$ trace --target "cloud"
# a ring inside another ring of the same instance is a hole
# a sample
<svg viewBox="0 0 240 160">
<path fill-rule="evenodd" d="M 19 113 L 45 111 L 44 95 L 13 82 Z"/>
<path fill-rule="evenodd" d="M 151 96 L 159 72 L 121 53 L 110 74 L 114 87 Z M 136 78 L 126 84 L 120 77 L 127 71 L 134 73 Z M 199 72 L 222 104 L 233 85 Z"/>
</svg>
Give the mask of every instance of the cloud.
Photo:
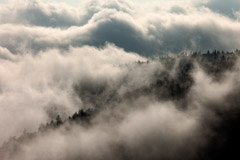
<svg viewBox="0 0 240 160">
<path fill-rule="evenodd" d="M 214 143 L 223 137 L 227 138 L 228 130 L 224 129 L 232 119 L 234 114 L 239 112 L 239 57 L 237 53 L 193 55 L 173 55 L 182 52 L 216 50 L 234 50 L 239 47 L 240 23 L 236 20 L 228 17 L 221 12 L 217 12 L 210 6 L 216 1 L 190 1 L 186 0 L 158 1 L 141 3 L 122 0 L 97 0 L 85 1 L 76 7 L 55 3 L 47 3 L 36 0 L 25 1 L 20 3 L 14 0 L 0 5 L 0 130 L 4 130 L 0 135 L 0 145 L 6 142 L 0 149 L 0 157 L 5 160 L 23 159 L 27 160 L 38 159 L 120 159 L 169 159 L 190 160 L 205 159 L 214 147 Z M 92 118 L 88 126 L 68 122 L 67 117 L 79 110 L 89 108 L 95 109 L 96 113 Z M 40 124 L 45 124 L 55 118 L 58 114 L 65 120 L 64 124 L 58 128 L 42 133 L 37 131 Z M 23 133 L 34 136 L 21 141 L 12 139 L 7 143 L 8 139 L 13 136 L 20 137 Z M 170 54 L 171 56 L 156 58 L 156 56 Z M 238 15 L 237 9 L 234 13 Z"/>
<path fill-rule="evenodd" d="M 120 68 L 114 67 L 119 65 L 146 59 L 134 54 L 128 54 L 112 45 L 107 45 L 109 46 L 100 50 L 95 48 L 88 47 L 80 48 L 72 48 L 69 52 L 62 55 L 59 51 L 53 50 L 36 55 L 25 55 L 23 56 L 10 54 L 7 49 L 1 49 L 1 59 L 0 72 L 1 76 L 0 83 L 1 93 L 0 97 L 1 101 L 1 119 L 0 128 L 7 131 L 0 134 L 0 144 L 10 136 L 17 136 L 25 130 L 32 131 L 37 129 L 40 123 L 45 123 L 50 118 L 55 117 L 57 112 L 63 115 L 67 116 L 73 113 L 80 108 L 84 107 L 75 92 L 73 86 L 85 80 L 98 79 L 99 81 L 102 79 L 108 79 L 114 82 L 118 75 L 123 72 Z M 10 124 L 12 129 L 8 130 L 7 129 Z"/>
<path fill-rule="evenodd" d="M 230 0 L 226 1 L 222 0 L 210 0 L 207 4 L 206 2 L 206 7 L 210 8 L 212 10 L 227 16 L 231 18 L 235 18 L 234 15 L 234 11 L 238 11 L 240 7 L 240 2 L 237 0 Z"/>
<path fill-rule="evenodd" d="M 177 71 L 182 67 L 189 66 L 186 58 L 192 62 L 191 57 L 176 57 L 171 68 L 171 63 L 164 64 L 165 59 L 153 61 L 145 64 L 133 63 L 137 60 L 145 60 L 145 59 L 133 54 L 126 53 L 122 50 L 111 45 L 101 50 L 90 47 L 72 49 L 70 53 L 62 55 L 55 51 L 50 51 L 39 56 L 34 57 L 20 58 L 25 64 L 30 62 L 38 66 L 33 68 L 35 70 L 41 66 L 41 73 L 38 77 L 43 77 L 45 74 L 53 76 L 54 81 L 48 80 L 49 86 L 43 87 L 37 84 L 38 88 L 35 92 L 41 89 L 38 99 L 57 103 L 54 113 L 66 114 L 73 111 L 79 107 L 74 107 L 74 102 L 82 107 L 94 107 L 90 105 L 84 100 L 85 96 L 89 96 L 91 101 L 97 102 L 100 101 L 104 102 L 104 97 L 109 96 L 113 96 L 116 94 L 113 90 L 119 91 L 117 95 L 118 99 L 111 100 L 95 107 L 99 107 L 99 112 L 92 120 L 90 125 L 86 127 L 79 124 L 67 123 L 56 129 L 44 133 L 40 133 L 34 138 L 22 142 L 18 149 L 14 153 L 9 150 L 1 150 L 4 155 L 4 159 L 61 159 L 120 159 L 157 159 L 161 158 L 168 159 L 198 159 L 199 156 L 204 158 L 210 156 L 202 150 L 209 146 L 213 138 L 219 139 L 218 135 L 215 131 L 213 126 L 218 126 L 224 123 L 225 118 L 221 117 L 218 113 L 224 114 L 228 117 L 227 113 L 232 113 L 239 109 L 236 105 L 239 101 L 232 101 L 240 89 L 237 80 L 239 73 L 239 66 L 237 61 L 231 70 L 219 71 L 224 74 L 224 78 L 220 81 L 216 81 L 211 75 L 206 73 L 200 68 L 207 60 L 195 62 L 193 70 L 188 71 L 194 82 L 182 98 L 176 100 L 173 95 L 167 100 L 157 97 L 160 92 L 150 92 L 146 95 L 141 88 L 145 88 L 150 89 L 155 82 L 156 78 L 163 73 L 167 72 L 172 75 L 164 81 L 167 89 L 175 89 L 166 82 L 179 76 L 183 71 Z M 29 110 L 31 110 L 33 115 L 41 113 L 46 116 L 47 111 L 40 108 L 43 104 L 37 104 L 33 97 L 21 98 L 21 100 L 29 103 L 29 98 L 38 110 L 34 111 L 31 107 L 24 106 L 24 110 L 28 109 L 27 116 L 37 121 L 37 117 L 33 117 L 29 116 Z M 83 83 L 81 90 L 85 90 L 88 94 L 83 95 L 79 94 L 74 94 L 73 85 L 78 85 Z M 25 122 L 19 121 L 19 112 L 14 117 L 18 120 L 16 125 L 22 128 L 27 127 Z M 35 89 L 33 85 L 22 84 L 24 88 Z M 34 126 L 47 119 L 47 117 L 40 117 L 39 122 L 35 122 Z M 46 94 L 49 89 L 54 93 L 55 97 Z M 185 80 L 178 78 L 176 83 L 185 83 Z M 141 95 L 131 98 L 135 93 L 136 90 Z M 38 83 L 35 79 L 29 79 L 30 83 Z M 106 86 L 103 91 L 99 92 L 101 85 Z M 53 104 L 48 104 L 45 109 L 51 108 Z M 79 98 L 83 101 L 75 101 L 74 98 Z M 40 73 L 36 70 L 30 74 Z M 63 100 L 69 102 L 64 106 Z M 12 120 L 8 119 L 10 124 L 14 124 Z M 121 99 L 124 94 L 129 96 Z M 5 110 L 14 115 L 13 111 Z M 56 99 L 61 100 L 58 105 Z M 92 88 L 86 88 L 94 85 L 96 85 Z M 121 91 L 123 87 L 128 89 Z M 67 105 L 73 107 L 67 109 Z M 79 62 L 81 62 L 81 67 L 78 66 Z M 17 94 L 16 100 L 20 97 Z M 33 95 L 32 91 L 29 95 Z M 71 97 L 67 97 L 70 93 Z M 5 91 L 1 93 L 6 94 Z M 84 80 L 87 79 L 88 83 Z M 96 96 L 90 96 L 96 94 Z"/>
<path fill-rule="evenodd" d="M 182 158 L 187 158 L 195 156 L 191 147 L 199 147 L 200 143 L 200 139 L 196 140 L 198 133 L 197 128 L 198 124 L 194 118 L 177 110 L 170 104 L 165 105 L 156 103 L 151 106 L 146 106 L 144 110 L 141 109 L 129 114 L 123 121 L 119 123 L 107 122 L 99 123 L 89 129 L 86 129 L 79 126 L 70 126 L 70 130 L 62 128 L 56 132 L 52 132 L 41 136 L 26 145 L 22 145 L 22 152 L 15 154 L 12 159 L 22 158 L 27 160 L 30 159 L 37 159 L 40 157 L 43 159 L 76 159 L 80 158 L 89 159 L 98 159 L 102 157 L 104 159 L 124 159 L 126 158 L 131 159 L 140 158 L 138 159 L 178 158 L 180 154 Z M 49 151 L 49 146 L 51 146 Z"/>
<path fill-rule="evenodd" d="M 35 53 L 49 49 L 57 48 L 63 50 L 68 50 L 71 46 L 78 47 L 88 45 L 98 47 L 104 46 L 106 42 L 112 43 L 126 51 L 135 52 L 141 55 L 149 57 L 170 53 L 178 53 L 190 50 L 199 50 L 203 51 L 216 49 L 221 50 L 234 50 L 238 47 L 240 42 L 238 37 L 239 31 L 239 22 L 228 18 L 220 14 L 216 13 L 205 7 L 198 6 L 194 3 L 189 2 L 185 4 L 178 2 L 162 2 L 142 3 L 122 1 L 93 1 L 87 2 L 76 8 L 54 3 L 44 3 L 40 1 L 27 1 L 21 4 L 9 3 L 1 5 L 0 45 L 15 54 L 28 52 Z"/>
<path fill-rule="evenodd" d="M 231 55 L 223 59 L 216 59 L 216 62 L 228 63 L 231 67 L 226 69 L 221 67 L 214 61 L 209 62 L 209 57 L 180 56 L 158 59 L 142 64 L 137 60 L 146 61 L 148 60 L 133 53 L 128 53 L 113 45 L 109 44 L 104 48 L 100 49 L 87 46 L 80 48 L 72 48 L 67 52 L 61 52 L 57 50 L 51 50 L 35 55 L 15 55 L 10 59 L 3 58 L 1 65 L 1 107 L 1 120 L 0 127 L 9 132 L 2 132 L 0 137 L 2 142 L 12 136 L 19 136 L 24 129 L 28 132 L 35 132 L 40 123 L 46 123 L 60 114 L 64 119 L 80 108 L 96 108 L 99 112 L 91 119 L 91 124 L 87 127 L 83 125 L 67 122 L 59 128 L 43 133 L 38 133 L 31 139 L 27 138 L 21 142 L 15 142 L 18 149 L 0 148 L 0 154 L 5 160 L 12 159 L 76 159 L 80 158 L 87 159 L 155 159 L 197 159 L 201 154 L 204 158 L 208 155 L 203 151 L 211 144 L 211 140 L 222 138 L 215 131 L 215 127 L 221 126 L 223 118 L 221 114 L 231 117 L 231 113 L 238 110 L 238 100 L 234 100 L 239 92 L 238 78 L 239 74 L 239 64 L 236 55 Z M 221 73 L 223 78 L 216 80 L 215 76 L 210 74 L 210 69 L 217 67 L 221 68 L 213 74 Z M 12 130 L 7 129 L 8 125 L 12 125 Z M 204 67 L 208 68 L 209 73 L 205 72 Z M 231 63 L 231 57 L 235 60 Z M 9 51 L 3 49 L 7 54 Z"/>
<path fill-rule="evenodd" d="M 76 9 L 72 7 L 61 4 L 56 4 L 58 3 L 52 4 L 46 4 L 36 0 L 28 0 L 30 1 L 19 2 L 15 1 L 7 3 L 1 6 L 2 11 L 3 11 L 0 17 L 1 17 L 1 24 L 8 23 L 20 24 L 29 25 L 39 26 L 52 27 L 67 27 L 77 25 L 81 24 L 80 23 L 80 15 L 81 13 Z M 8 15 L 8 17 L 5 16 Z"/>
</svg>

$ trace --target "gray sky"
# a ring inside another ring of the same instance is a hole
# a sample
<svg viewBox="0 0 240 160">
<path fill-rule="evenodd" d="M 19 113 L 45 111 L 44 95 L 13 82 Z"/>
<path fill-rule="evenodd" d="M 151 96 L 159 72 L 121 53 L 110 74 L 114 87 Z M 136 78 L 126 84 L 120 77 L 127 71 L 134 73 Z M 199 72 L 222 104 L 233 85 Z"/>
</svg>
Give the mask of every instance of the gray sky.
<svg viewBox="0 0 240 160">
<path fill-rule="evenodd" d="M 240 9 L 240 1 L 238 0 L 208 0 L 208 2 L 204 4 L 204 6 L 209 8 L 214 11 L 229 17 L 231 18 L 235 18 L 234 15 L 233 11 L 239 11 Z M 44 0 L 42 1 L 49 2 L 59 2 L 68 4 L 74 6 L 78 6 L 83 0 Z M 147 2 L 158 1 L 162 1 L 160 0 L 133 0 L 131 1 L 142 2 Z M 169 0 L 172 1 L 180 1 L 184 2 L 186 0 Z M 192 0 L 192 2 L 196 2 L 196 0 Z M 3 1 L 5 0 L 0 0 L 0 2 Z"/>
</svg>

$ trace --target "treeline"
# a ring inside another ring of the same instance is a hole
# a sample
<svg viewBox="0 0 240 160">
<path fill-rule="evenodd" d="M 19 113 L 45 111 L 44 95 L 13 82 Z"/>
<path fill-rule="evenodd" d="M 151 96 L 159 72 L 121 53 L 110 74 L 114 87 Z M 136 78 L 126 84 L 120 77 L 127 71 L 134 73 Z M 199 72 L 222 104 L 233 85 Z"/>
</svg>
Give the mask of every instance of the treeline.
<svg viewBox="0 0 240 160">
<path fill-rule="evenodd" d="M 82 109 L 77 112 L 76 112 L 71 116 L 70 116 L 66 119 L 63 120 L 60 115 L 57 115 L 57 117 L 46 124 L 41 124 L 37 132 L 29 133 L 24 131 L 24 132 L 20 137 L 16 138 L 15 136 L 10 138 L 9 140 L 4 142 L 2 146 L 0 148 L 0 157 L 4 159 L 11 156 L 11 154 L 17 153 L 19 151 L 22 144 L 25 144 L 38 137 L 39 136 L 46 134 L 59 128 L 63 125 L 67 123 L 71 125 L 73 124 L 77 125 L 81 125 L 83 127 L 89 127 L 91 124 L 91 119 L 95 114 L 98 111 L 94 109 L 88 109 L 84 110 Z"/>
<path fill-rule="evenodd" d="M 163 56 L 149 60 L 146 62 L 142 62 L 138 61 L 137 63 L 141 66 L 147 65 L 154 62 L 158 62 L 164 65 L 165 68 L 155 72 L 150 85 L 132 90 L 128 92 L 123 96 L 119 97 L 116 90 L 110 90 L 108 84 L 104 82 L 105 83 L 94 84 L 90 82 L 86 83 L 80 83 L 74 86 L 76 92 L 85 104 L 91 104 L 91 106 L 94 106 L 94 109 L 88 109 L 84 110 L 82 109 L 70 116 L 66 119 L 62 119 L 59 115 L 48 123 L 46 124 L 41 124 L 39 128 L 39 132 L 44 132 L 53 129 L 57 128 L 65 123 L 79 123 L 85 125 L 89 125 L 91 117 L 99 111 L 103 106 L 116 101 L 120 102 L 123 99 L 133 99 L 139 96 L 146 95 L 152 95 L 162 100 L 175 99 L 182 99 L 187 93 L 193 84 L 194 82 L 192 75 L 192 72 L 195 66 L 194 63 L 196 63 L 207 73 L 215 80 L 220 80 L 225 71 L 231 70 L 234 66 L 238 56 L 240 55 L 240 51 L 230 52 L 216 51 L 204 53 L 198 52 L 186 53 L 182 53 L 178 55 L 173 55 Z M 174 76 L 171 75 L 171 70 L 175 72 Z M 122 82 L 122 86 L 123 84 L 126 82 Z M 16 138 L 10 138 L 13 140 Z"/>
<path fill-rule="evenodd" d="M 89 125 L 90 123 L 91 118 L 94 114 L 97 111 L 94 109 L 89 109 L 91 108 L 84 110 L 82 109 L 77 112 L 76 112 L 71 116 L 70 116 L 66 119 L 62 120 L 61 116 L 59 115 L 54 119 L 56 120 L 52 120 L 48 123 L 46 125 L 42 124 L 40 126 L 38 130 L 40 132 L 44 132 L 53 129 L 57 128 L 66 123 L 78 123 L 82 125 Z"/>
<path fill-rule="evenodd" d="M 83 103 L 88 109 L 81 109 L 77 112 L 67 118 L 64 119 L 58 114 L 55 119 L 46 124 L 41 124 L 37 132 L 31 133 L 24 132 L 21 136 L 17 138 L 13 137 L 3 144 L 0 150 L 0 155 L 7 156 L 6 153 L 13 153 L 17 151 L 22 143 L 25 143 L 35 138 L 39 135 L 48 133 L 57 129 L 66 124 L 70 124 L 80 125 L 84 127 L 90 127 L 92 124 L 92 120 L 100 111 L 105 109 L 108 106 L 115 107 L 117 103 L 127 100 L 135 99 L 141 96 L 152 96 L 159 100 L 169 100 L 184 104 L 185 99 L 187 94 L 194 83 L 192 73 L 196 67 L 196 64 L 200 66 L 213 80 L 220 82 L 225 72 L 233 69 L 240 54 L 239 49 L 234 52 L 224 52 L 216 51 L 208 52 L 203 54 L 199 52 L 188 53 L 184 53 L 172 56 L 173 55 L 159 57 L 145 62 L 136 61 L 137 67 L 146 67 L 152 63 L 160 63 L 165 67 L 158 70 L 154 70 L 151 78 L 151 83 L 147 86 L 143 86 L 128 90 L 124 95 L 119 95 L 118 90 L 121 86 L 126 85 L 127 81 L 127 76 L 117 87 L 113 88 L 106 82 L 95 83 L 90 81 L 82 82 L 73 86 L 75 92 L 81 99 Z M 140 76 L 144 77 L 145 72 L 139 72 Z M 184 109 L 185 105 L 182 106 Z"/>
</svg>

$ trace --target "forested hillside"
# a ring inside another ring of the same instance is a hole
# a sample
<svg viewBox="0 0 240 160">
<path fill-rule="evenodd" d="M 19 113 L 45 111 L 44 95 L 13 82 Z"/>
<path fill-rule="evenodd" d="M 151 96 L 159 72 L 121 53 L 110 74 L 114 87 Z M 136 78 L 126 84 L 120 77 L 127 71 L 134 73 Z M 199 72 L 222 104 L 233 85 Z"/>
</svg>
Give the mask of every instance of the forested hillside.
<svg viewBox="0 0 240 160">
<path fill-rule="evenodd" d="M 124 74 L 114 80 L 110 78 L 96 79 L 85 79 L 71 86 L 80 100 L 79 109 L 71 115 L 65 115 L 60 113 L 56 110 L 51 111 L 48 122 L 40 125 L 38 131 L 30 132 L 25 132 L 20 135 L 17 135 L 4 142 L 0 149 L 0 154 L 1 160 L 20 159 L 30 159 L 45 160 L 55 158 L 62 160 L 66 159 L 70 160 L 83 159 L 105 159 L 134 160 L 139 159 L 190 160 L 235 159 L 240 158 L 238 151 L 240 128 L 240 101 L 239 97 L 240 89 L 239 77 L 240 71 L 240 65 L 239 60 L 240 52 L 237 50 L 233 52 L 222 52 L 216 51 L 204 53 L 184 53 L 177 55 L 171 55 L 115 66 L 116 67 L 124 70 Z M 29 153 L 33 153 L 32 158 Z"/>
</svg>

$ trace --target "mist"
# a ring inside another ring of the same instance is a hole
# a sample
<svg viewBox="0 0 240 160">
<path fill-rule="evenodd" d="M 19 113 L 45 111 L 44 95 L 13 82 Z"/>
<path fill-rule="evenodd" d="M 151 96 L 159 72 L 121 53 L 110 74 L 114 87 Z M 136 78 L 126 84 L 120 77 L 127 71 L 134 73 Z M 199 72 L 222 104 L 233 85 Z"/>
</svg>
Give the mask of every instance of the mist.
<svg viewBox="0 0 240 160">
<path fill-rule="evenodd" d="M 154 1 L 102 0 L 80 1 L 77 6 L 66 3 L 49 2 L 37 0 L 29 0 L 21 2 L 13 0 L 0 2 L 0 156 L 0 160 L 75 160 L 80 159 L 91 160 L 191 160 L 235 159 L 239 157 L 237 145 L 240 141 L 239 136 L 239 102 L 240 84 L 239 41 L 240 26 L 238 14 L 238 2 L 234 1 L 225 6 L 225 2 L 212 0 L 208 1 L 175 0 L 171 1 Z"/>
</svg>

